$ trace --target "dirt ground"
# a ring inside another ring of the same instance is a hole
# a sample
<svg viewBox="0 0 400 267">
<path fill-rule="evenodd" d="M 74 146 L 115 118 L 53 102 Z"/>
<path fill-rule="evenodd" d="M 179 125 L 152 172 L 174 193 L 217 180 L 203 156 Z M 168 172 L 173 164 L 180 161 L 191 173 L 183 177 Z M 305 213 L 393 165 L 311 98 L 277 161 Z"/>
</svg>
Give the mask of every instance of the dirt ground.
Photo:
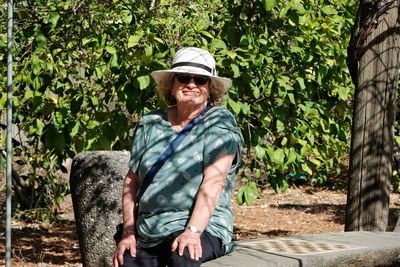
<svg viewBox="0 0 400 267">
<path fill-rule="evenodd" d="M 289 236 L 327 232 L 340 232 L 344 230 L 344 225 L 346 194 L 343 190 L 337 190 L 317 189 L 305 186 L 303 187 L 291 187 L 286 192 L 277 194 L 271 189 L 263 190 L 260 198 L 251 206 L 238 206 L 233 199 L 235 219 L 234 239 L 238 240 L 267 237 Z M 71 200 L 68 196 L 62 205 L 62 216 L 71 224 L 67 226 L 59 226 L 31 223 L 13 222 L 12 239 L 12 266 L 47 266 L 81 266 L 79 247 L 74 226 L 74 220 Z M 392 231 L 400 213 L 400 194 L 391 194 L 389 224 L 388 231 Z M 0 235 L 0 265 L 5 265 L 5 236 L 3 231 Z"/>
</svg>

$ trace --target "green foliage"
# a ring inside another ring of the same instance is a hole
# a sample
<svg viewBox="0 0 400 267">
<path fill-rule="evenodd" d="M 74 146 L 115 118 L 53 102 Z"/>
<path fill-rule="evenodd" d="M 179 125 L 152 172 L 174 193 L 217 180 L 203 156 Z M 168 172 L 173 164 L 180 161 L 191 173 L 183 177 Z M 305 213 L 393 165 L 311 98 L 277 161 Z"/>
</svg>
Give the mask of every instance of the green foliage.
<svg viewBox="0 0 400 267">
<path fill-rule="evenodd" d="M 32 196 L 32 203 L 28 206 L 20 199 L 19 208 L 47 207 L 68 192 L 65 182 L 57 180 L 57 171 L 63 170 L 63 161 L 85 150 L 116 150 L 129 149 L 135 122 L 146 112 L 162 105 L 154 90 L 154 84 L 149 75 L 151 71 L 168 67 L 176 50 L 184 46 L 197 46 L 207 49 L 215 55 L 220 75 L 233 78 L 233 84 L 226 105 L 235 115 L 244 135 L 246 152 L 242 176 L 244 180 L 238 196 L 239 203 L 251 204 L 258 195 L 258 185 L 265 176 L 276 191 L 287 189 L 287 174 L 305 172 L 314 183 L 324 183 L 330 173 L 335 172 L 343 156 L 348 152 L 352 88 L 346 65 L 346 50 L 357 1 L 309 0 L 279 0 L 189 1 L 171 0 L 149 1 L 136 0 L 126 1 L 113 0 L 103 1 L 22 1 L 15 3 L 14 55 L 13 120 L 23 138 L 14 140 L 16 160 L 28 169 L 27 174 L 21 177 L 24 194 Z M 0 60 L 6 64 L 6 12 L 1 9 Z M 0 99 L 0 109 L 5 110 L 6 75 L 0 75 L 0 83 L 3 89 Z M 1 73 L 6 73 L 6 65 L 1 64 Z"/>
</svg>

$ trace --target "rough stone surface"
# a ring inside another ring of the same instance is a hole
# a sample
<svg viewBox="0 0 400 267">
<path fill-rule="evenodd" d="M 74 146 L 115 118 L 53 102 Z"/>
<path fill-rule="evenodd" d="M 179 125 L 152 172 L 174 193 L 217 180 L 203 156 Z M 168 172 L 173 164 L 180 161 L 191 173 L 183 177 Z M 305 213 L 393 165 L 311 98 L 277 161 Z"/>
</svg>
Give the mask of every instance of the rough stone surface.
<svg viewBox="0 0 400 267">
<path fill-rule="evenodd" d="M 121 213 L 122 215 L 121 197 L 123 180 L 128 170 L 129 152 L 125 151 L 95 151 L 91 152 L 85 152 L 80 154 L 74 158 L 71 169 L 70 182 L 71 192 L 76 226 L 83 266 L 89 267 L 112 266 L 112 256 L 115 246 L 115 242 L 113 238 L 116 225 L 122 221 Z"/>
</svg>

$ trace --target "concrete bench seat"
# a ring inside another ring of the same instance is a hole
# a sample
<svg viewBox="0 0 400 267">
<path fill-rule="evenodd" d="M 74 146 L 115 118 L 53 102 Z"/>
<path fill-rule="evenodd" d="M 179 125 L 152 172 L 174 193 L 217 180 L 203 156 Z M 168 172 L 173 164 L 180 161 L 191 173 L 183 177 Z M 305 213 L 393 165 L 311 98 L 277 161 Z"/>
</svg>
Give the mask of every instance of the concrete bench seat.
<svg viewBox="0 0 400 267">
<path fill-rule="evenodd" d="M 358 266 L 362 267 L 375 266 L 400 266 L 400 233 L 396 232 L 339 232 L 300 236 L 249 240 L 237 242 L 237 249 L 232 253 L 216 260 L 203 264 L 204 267 L 219 267 L 223 266 L 238 267 L 265 267 L 274 266 L 295 267 L 340 266 Z"/>
<path fill-rule="evenodd" d="M 227 266 L 236 267 L 303 266 L 336 266 L 400 266 L 400 232 L 341 232 L 313 235 L 249 240 L 237 242 L 237 248 L 233 253 L 216 260 L 203 264 L 204 267 L 212 267 Z M 112 267 L 111 259 L 115 248 L 114 234 L 116 225 L 121 222 L 121 196 L 123 180 L 128 168 L 129 152 L 125 151 L 92 151 L 79 154 L 73 161 L 70 180 L 72 198 L 76 225 L 83 266 L 90 267 Z"/>
</svg>

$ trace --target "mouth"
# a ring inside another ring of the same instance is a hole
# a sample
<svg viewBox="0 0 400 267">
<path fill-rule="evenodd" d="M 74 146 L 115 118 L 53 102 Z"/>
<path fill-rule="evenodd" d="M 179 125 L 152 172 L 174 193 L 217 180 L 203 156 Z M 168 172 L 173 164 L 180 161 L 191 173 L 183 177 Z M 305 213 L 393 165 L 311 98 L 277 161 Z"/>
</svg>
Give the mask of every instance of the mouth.
<svg viewBox="0 0 400 267">
<path fill-rule="evenodd" d="M 200 95 L 200 92 L 191 90 L 184 90 L 181 92 L 185 95 L 192 95 L 196 96 Z"/>
</svg>

